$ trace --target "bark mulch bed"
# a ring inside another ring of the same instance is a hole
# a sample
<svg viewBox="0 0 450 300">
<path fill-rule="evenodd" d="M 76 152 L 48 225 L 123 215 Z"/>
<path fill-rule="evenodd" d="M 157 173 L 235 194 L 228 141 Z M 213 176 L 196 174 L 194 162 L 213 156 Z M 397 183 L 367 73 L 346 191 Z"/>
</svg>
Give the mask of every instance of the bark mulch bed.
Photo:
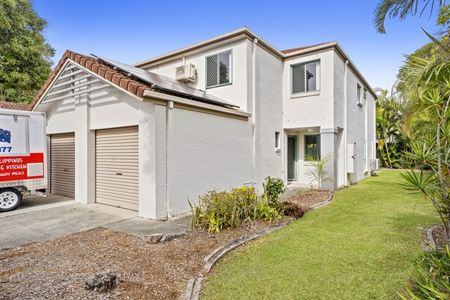
<svg viewBox="0 0 450 300">
<path fill-rule="evenodd" d="M 325 201 L 329 199 L 331 192 L 326 190 L 309 190 L 305 191 L 299 191 L 298 193 L 291 196 L 283 200 L 285 201 L 292 202 L 297 204 L 301 207 L 306 210 L 310 210 L 313 206 Z"/>
<path fill-rule="evenodd" d="M 270 225 L 262 222 L 257 222 L 248 227 L 244 226 L 233 230 L 224 230 L 218 234 L 210 234 L 206 232 L 193 231 L 184 236 L 166 243 L 151 244 L 138 237 L 103 228 L 98 228 L 65 236 L 54 240 L 30 244 L 13 249 L 0 251 L 0 299 L 163 299 L 177 299 L 184 293 L 189 279 L 197 276 L 204 266 L 204 257 L 217 248 L 236 238 Z M 95 274 L 108 271 L 116 272 L 118 280 L 117 288 L 104 294 L 84 289 L 85 281 Z"/>
</svg>

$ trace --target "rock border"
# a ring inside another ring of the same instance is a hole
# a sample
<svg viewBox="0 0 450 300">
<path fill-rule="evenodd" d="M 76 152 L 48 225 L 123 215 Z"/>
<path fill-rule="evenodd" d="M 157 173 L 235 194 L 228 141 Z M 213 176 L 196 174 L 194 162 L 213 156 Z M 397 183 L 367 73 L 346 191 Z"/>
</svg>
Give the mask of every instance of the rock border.
<svg viewBox="0 0 450 300">
<path fill-rule="evenodd" d="M 203 270 L 203 275 L 190 279 L 187 286 L 185 296 L 180 298 L 186 300 L 198 300 L 200 294 L 202 282 L 204 278 L 211 270 L 220 258 L 221 258 L 226 254 L 236 248 L 248 242 L 278 230 L 287 226 L 295 220 L 290 220 L 285 222 L 259 230 L 250 234 L 240 237 L 214 250 L 204 258 L 205 264 Z M 333 197 L 333 192 L 329 192 L 331 193 L 327 199 L 312 206 L 310 209 L 313 210 L 320 208 L 327 205 L 332 201 Z"/>
<path fill-rule="evenodd" d="M 432 227 L 425 229 L 425 238 L 424 243 L 425 241 L 424 250 L 425 252 L 429 252 L 433 251 L 437 249 L 435 240 L 434 239 L 433 235 L 433 231 L 438 225 L 433 225 Z"/>
<path fill-rule="evenodd" d="M 313 205 L 309 208 L 312 210 L 314 210 L 322 207 L 328 204 L 332 201 L 333 197 L 333 192 L 330 192 L 330 193 L 329 197 L 325 200 L 316 204 Z"/>
</svg>

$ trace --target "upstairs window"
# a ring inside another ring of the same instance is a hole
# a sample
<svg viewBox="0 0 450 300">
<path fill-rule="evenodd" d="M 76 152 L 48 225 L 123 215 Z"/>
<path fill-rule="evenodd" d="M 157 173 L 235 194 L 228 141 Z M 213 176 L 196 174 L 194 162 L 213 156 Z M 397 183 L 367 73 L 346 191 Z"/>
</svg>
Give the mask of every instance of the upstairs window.
<svg viewBox="0 0 450 300">
<path fill-rule="evenodd" d="M 360 84 L 357 84 L 357 102 L 358 106 L 362 106 L 362 95 L 361 90 L 362 88 Z"/>
<path fill-rule="evenodd" d="M 281 138 L 280 132 L 275 132 L 275 149 L 280 149 L 281 147 L 281 140 L 280 136 Z"/>
<path fill-rule="evenodd" d="M 231 83 L 231 51 L 226 51 L 218 54 L 206 57 L 206 87 L 209 88 L 229 84 Z"/>
<path fill-rule="evenodd" d="M 303 63 L 294 65 L 290 68 L 293 70 L 291 71 L 292 77 L 292 94 L 304 93 L 305 92 L 320 91 L 320 79 L 319 81 L 320 74 L 320 61 L 315 61 L 313 62 Z"/>
<path fill-rule="evenodd" d="M 307 161 L 318 161 L 321 159 L 320 154 L 321 150 L 320 147 L 320 134 L 317 134 L 313 135 L 305 135 L 304 140 L 305 144 L 304 155 L 305 155 L 304 160 Z"/>
</svg>

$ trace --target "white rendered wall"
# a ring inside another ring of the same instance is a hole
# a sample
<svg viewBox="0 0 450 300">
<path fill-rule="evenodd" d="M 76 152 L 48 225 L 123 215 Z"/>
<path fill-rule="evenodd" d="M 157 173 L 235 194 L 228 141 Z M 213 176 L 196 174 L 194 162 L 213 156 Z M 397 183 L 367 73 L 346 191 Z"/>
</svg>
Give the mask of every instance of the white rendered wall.
<svg viewBox="0 0 450 300">
<path fill-rule="evenodd" d="M 255 97 L 256 101 L 255 118 L 256 123 L 255 172 L 255 181 L 259 189 L 266 176 L 274 176 L 282 178 L 282 160 L 283 156 L 282 153 L 283 149 L 282 145 L 283 119 L 282 83 L 281 79 L 283 65 L 282 61 L 272 55 L 262 48 L 258 46 L 256 48 L 256 74 Z M 275 132 L 280 132 L 280 143 L 281 151 L 275 152 Z"/>
<path fill-rule="evenodd" d="M 371 158 L 374 158 L 375 151 L 374 134 L 375 130 L 374 123 L 375 104 L 374 97 L 367 91 L 366 95 L 366 100 L 362 99 L 362 107 L 358 106 L 357 93 L 357 86 L 358 82 L 362 86 L 361 94 L 364 90 L 364 85 L 350 69 L 348 75 L 347 95 L 348 99 L 347 108 L 347 122 L 348 126 L 347 139 L 347 144 L 357 143 L 356 144 L 355 172 L 349 176 L 350 183 L 354 183 L 369 175 L 369 163 Z"/>
<path fill-rule="evenodd" d="M 174 108 L 172 114 L 169 145 L 169 161 L 168 172 L 170 201 L 169 199 L 170 213 L 174 215 L 189 211 L 188 200 L 196 204 L 199 196 L 210 190 L 217 189 L 227 189 L 240 186 L 251 181 L 251 125 L 248 121 Z"/>
<path fill-rule="evenodd" d="M 334 124 L 334 113 L 333 104 L 334 90 L 333 86 L 334 78 L 334 61 L 333 49 L 329 51 L 306 55 L 285 61 L 283 72 L 283 84 L 284 128 L 288 129 L 314 127 L 333 128 Z M 316 60 L 320 60 L 320 91 L 316 92 L 306 93 L 302 95 L 292 95 L 291 66 L 300 63 L 312 62 Z"/>
<path fill-rule="evenodd" d="M 245 111 L 247 110 L 248 90 L 249 84 L 247 74 L 248 60 L 248 47 L 250 42 L 247 38 L 231 43 L 190 55 L 184 57 L 186 63 L 191 63 L 196 66 L 197 74 L 197 82 L 189 84 L 193 87 L 204 91 L 219 98 L 236 105 Z M 210 88 L 206 88 L 206 57 L 215 54 L 232 50 L 231 59 L 231 84 Z M 183 65 L 183 59 L 178 59 L 145 69 L 168 77 L 175 78 L 175 71 L 176 67 Z"/>
</svg>

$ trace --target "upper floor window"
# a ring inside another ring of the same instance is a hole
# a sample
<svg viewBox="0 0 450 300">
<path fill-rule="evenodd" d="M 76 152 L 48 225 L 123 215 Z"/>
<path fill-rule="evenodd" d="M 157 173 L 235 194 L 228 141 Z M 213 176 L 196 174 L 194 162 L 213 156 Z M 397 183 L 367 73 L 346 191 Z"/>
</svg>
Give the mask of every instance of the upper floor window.
<svg viewBox="0 0 450 300">
<path fill-rule="evenodd" d="M 320 91 L 320 61 L 315 61 L 313 62 L 304 63 L 293 65 L 291 66 L 292 72 L 292 94 L 305 93 L 303 92 Z"/>
<path fill-rule="evenodd" d="M 206 57 L 206 87 L 209 88 L 229 84 L 231 83 L 231 51 L 227 51 L 210 56 Z"/>
<path fill-rule="evenodd" d="M 360 84 L 357 84 L 357 104 L 360 106 L 362 106 L 362 88 Z"/>
<path fill-rule="evenodd" d="M 368 89 L 364 88 L 363 97 L 364 100 L 368 99 L 367 98 L 367 90 Z"/>
</svg>

